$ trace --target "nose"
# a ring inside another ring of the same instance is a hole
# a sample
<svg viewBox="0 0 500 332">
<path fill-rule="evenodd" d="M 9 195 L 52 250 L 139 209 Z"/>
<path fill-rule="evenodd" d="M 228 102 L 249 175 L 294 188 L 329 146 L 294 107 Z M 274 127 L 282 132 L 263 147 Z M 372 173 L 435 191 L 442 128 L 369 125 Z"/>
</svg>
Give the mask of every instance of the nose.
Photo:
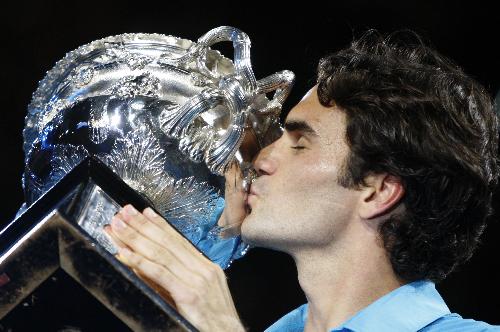
<svg viewBox="0 0 500 332">
<path fill-rule="evenodd" d="M 271 175 L 276 171 L 277 167 L 277 161 L 273 158 L 272 153 L 275 148 L 275 142 L 260 150 L 256 156 L 253 162 L 253 166 L 259 176 L 266 175 Z"/>
</svg>

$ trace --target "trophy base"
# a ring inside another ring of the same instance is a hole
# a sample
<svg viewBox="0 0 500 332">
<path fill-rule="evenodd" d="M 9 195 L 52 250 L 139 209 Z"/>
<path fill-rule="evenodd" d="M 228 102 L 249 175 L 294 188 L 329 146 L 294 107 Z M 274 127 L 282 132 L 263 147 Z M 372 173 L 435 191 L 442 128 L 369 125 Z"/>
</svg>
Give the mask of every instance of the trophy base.
<svg viewBox="0 0 500 332">
<path fill-rule="evenodd" d="M 111 250 L 91 233 L 101 227 L 96 221 L 107 219 L 108 214 L 112 215 L 117 208 L 129 202 L 140 208 L 146 207 L 147 203 L 142 197 L 131 189 L 105 166 L 97 160 L 90 158 L 81 163 L 49 191 L 4 229 L 0 234 L 0 318 L 2 322 L 0 327 L 9 331 L 9 324 L 17 326 L 19 330 L 30 330 L 34 323 L 39 331 L 42 324 L 36 318 L 35 310 L 26 310 L 26 303 L 36 305 L 38 296 L 60 274 L 73 280 L 73 286 L 77 285 L 84 289 L 76 292 L 61 289 L 53 290 L 47 300 L 57 310 L 57 303 L 64 303 L 69 308 L 79 308 L 82 321 L 91 321 L 95 319 L 84 308 L 85 299 L 81 299 L 77 294 L 89 294 L 108 309 L 99 311 L 110 319 L 100 319 L 96 322 L 100 327 L 92 330 L 103 330 L 101 323 L 116 324 L 120 323 L 135 331 L 197 331 L 194 327 L 186 320 L 162 297 L 145 283 L 131 270 L 116 259 Z M 51 314 L 64 318 L 65 312 Z M 91 211 L 97 211 L 100 219 Z M 98 210 L 97 206 L 109 207 Z M 18 324 L 25 324 L 22 328 Z"/>
</svg>

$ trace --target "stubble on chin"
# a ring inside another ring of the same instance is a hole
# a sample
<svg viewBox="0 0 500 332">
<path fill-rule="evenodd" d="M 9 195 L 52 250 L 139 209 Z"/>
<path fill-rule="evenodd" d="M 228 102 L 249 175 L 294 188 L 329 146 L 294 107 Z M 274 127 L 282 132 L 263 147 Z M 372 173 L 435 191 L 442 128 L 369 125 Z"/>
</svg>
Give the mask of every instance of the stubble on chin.
<svg viewBox="0 0 500 332">
<path fill-rule="evenodd" d="M 254 220 L 255 216 L 249 213 L 243 221 L 241 228 L 241 236 L 243 241 L 248 244 L 252 246 L 260 246 L 261 238 L 263 235 L 263 230 L 259 230 L 257 224 L 257 220 Z"/>
</svg>

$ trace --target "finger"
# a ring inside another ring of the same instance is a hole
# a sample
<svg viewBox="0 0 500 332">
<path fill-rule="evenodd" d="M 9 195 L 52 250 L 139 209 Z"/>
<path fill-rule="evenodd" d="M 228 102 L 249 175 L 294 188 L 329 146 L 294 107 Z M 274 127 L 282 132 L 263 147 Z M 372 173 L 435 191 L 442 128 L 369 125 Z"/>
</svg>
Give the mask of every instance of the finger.
<svg viewBox="0 0 500 332">
<path fill-rule="evenodd" d="M 169 291 L 165 288 L 161 286 L 155 281 L 146 275 L 141 271 L 134 268 L 133 267 L 133 271 L 145 282 L 153 289 L 168 303 L 176 309 L 177 309 L 177 307 L 175 301 Z"/>
<path fill-rule="evenodd" d="M 192 243 L 187 239 L 174 227 L 166 220 L 162 216 L 157 214 L 152 208 L 148 207 L 143 210 L 143 214 L 147 219 L 153 223 L 163 231 L 164 231 L 166 236 L 168 240 L 177 242 L 184 247 L 189 250 L 196 252 L 199 252 Z"/>
<path fill-rule="evenodd" d="M 150 259 L 162 264 L 170 264 L 177 260 L 167 250 L 161 255 L 158 253 L 162 250 L 155 242 L 146 238 L 122 219 L 121 215 L 117 214 L 112 218 L 111 229 L 114 236 L 116 238 L 124 244 L 122 248 L 127 246 L 132 250 Z"/>
<path fill-rule="evenodd" d="M 152 208 L 148 207 L 143 210 L 143 215 L 163 231 L 165 232 L 165 236 L 171 241 L 176 241 L 184 247 L 189 250 L 198 252 L 192 243 L 183 236 L 171 225 L 161 216 L 155 212 Z"/>
<path fill-rule="evenodd" d="M 246 210 L 245 201 L 247 193 L 243 187 L 243 175 L 240 166 L 235 162 L 233 162 L 225 174 L 225 205 L 224 210 L 217 223 L 221 227 L 225 229 L 221 235 L 225 237 L 239 234 L 239 227 L 246 216 Z"/>
<path fill-rule="evenodd" d="M 163 266 L 155 263 L 134 252 L 122 247 L 119 252 L 119 256 L 128 262 L 128 265 L 147 283 L 171 304 L 175 305 L 175 299 L 173 295 L 178 293 L 187 287 L 183 282 L 167 269 Z"/>
<path fill-rule="evenodd" d="M 243 184 L 243 173 L 239 164 L 234 160 L 230 165 L 230 166 L 224 174 L 225 180 L 225 188 L 226 194 L 229 192 L 240 192 L 244 191 Z"/>
<path fill-rule="evenodd" d="M 113 233 L 134 252 L 135 252 L 154 262 L 163 266 L 182 279 L 191 277 L 192 273 L 196 271 L 191 269 L 192 265 L 197 266 L 198 264 L 192 259 L 194 258 L 188 256 L 188 260 L 194 264 L 190 264 L 185 261 L 181 261 L 169 250 L 159 245 L 155 242 L 149 239 L 121 219 L 120 220 L 119 214 L 113 217 L 111 225 Z"/>
<path fill-rule="evenodd" d="M 163 228 L 166 223 L 171 228 L 172 228 L 169 223 L 165 219 L 155 212 L 152 208 L 148 207 L 147 208 L 143 210 L 143 214 L 156 225 L 160 228 L 164 229 Z"/>
<path fill-rule="evenodd" d="M 181 245 L 187 248 L 191 248 L 194 246 L 186 239 L 162 217 L 154 212 L 151 208 L 146 208 L 143 214 L 139 213 L 132 205 L 128 204 L 119 211 L 120 217 L 127 222 L 138 231 L 154 239 L 158 244 L 163 245 L 170 242 L 175 241 L 174 243 Z"/>
<path fill-rule="evenodd" d="M 143 214 L 139 213 L 132 205 L 128 204 L 120 211 L 120 216 L 131 226 L 146 237 L 151 239 L 161 246 L 168 250 L 181 261 L 185 260 L 190 261 L 193 259 L 193 255 L 196 257 L 202 257 L 199 251 L 195 247 L 164 219 L 150 208 L 146 208 Z"/>
<path fill-rule="evenodd" d="M 109 240 L 111 241 L 114 246 L 118 248 L 121 247 L 126 247 L 126 244 L 116 237 L 112 231 L 110 225 L 105 225 L 103 228 L 104 233 Z"/>
</svg>

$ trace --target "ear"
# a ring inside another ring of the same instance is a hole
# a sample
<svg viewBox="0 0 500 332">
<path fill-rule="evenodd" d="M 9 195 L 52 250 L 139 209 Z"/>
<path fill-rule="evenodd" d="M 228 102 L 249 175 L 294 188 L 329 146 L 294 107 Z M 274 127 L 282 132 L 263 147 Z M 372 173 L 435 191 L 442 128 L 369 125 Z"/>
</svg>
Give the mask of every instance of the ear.
<svg viewBox="0 0 500 332">
<path fill-rule="evenodd" d="M 404 195 L 404 188 L 400 179 L 392 175 L 384 174 L 369 175 L 365 179 L 367 186 L 362 189 L 361 199 L 358 211 L 359 215 L 362 219 L 372 219 L 387 213 L 393 208 L 394 208 Z"/>
</svg>

